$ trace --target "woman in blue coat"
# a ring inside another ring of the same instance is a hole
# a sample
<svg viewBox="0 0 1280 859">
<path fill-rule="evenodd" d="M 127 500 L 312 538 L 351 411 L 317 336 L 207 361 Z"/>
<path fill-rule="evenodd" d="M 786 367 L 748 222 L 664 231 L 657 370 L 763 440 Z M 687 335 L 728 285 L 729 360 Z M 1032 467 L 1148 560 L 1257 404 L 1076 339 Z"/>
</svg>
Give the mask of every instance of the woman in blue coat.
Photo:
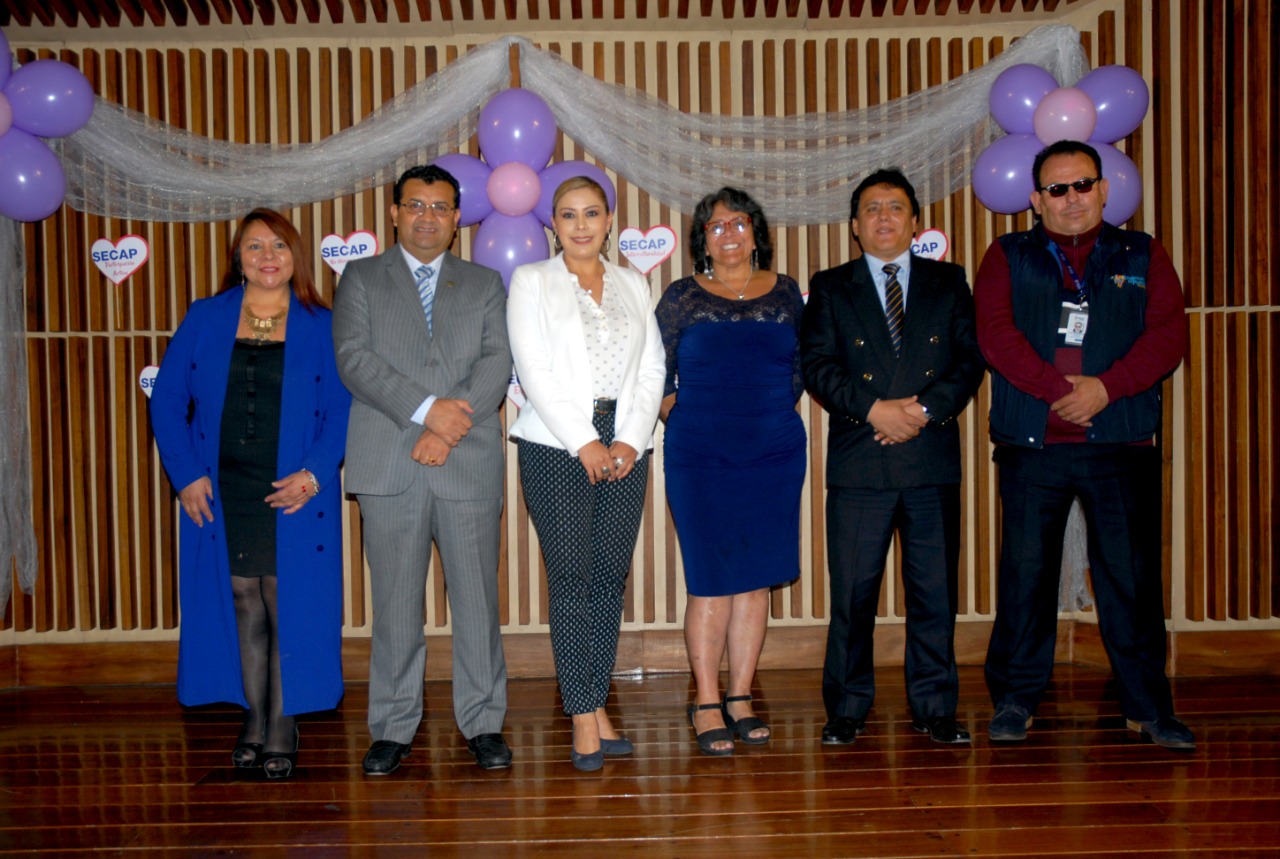
<svg viewBox="0 0 1280 859">
<path fill-rule="evenodd" d="M 248 710 L 231 759 L 238 768 L 262 766 L 268 778 L 289 778 L 297 762 L 296 714 L 334 708 L 341 699 L 342 553 L 340 466 L 344 450 L 350 397 L 337 375 L 331 332 L 331 315 L 316 290 L 298 231 L 280 213 L 258 208 L 244 218 L 230 245 L 229 262 L 218 295 L 194 303 L 168 346 L 152 394 L 150 411 L 161 458 L 182 506 L 179 559 L 181 624 L 177 695 L 185 706 L 234 701 Z"/>
</svg>

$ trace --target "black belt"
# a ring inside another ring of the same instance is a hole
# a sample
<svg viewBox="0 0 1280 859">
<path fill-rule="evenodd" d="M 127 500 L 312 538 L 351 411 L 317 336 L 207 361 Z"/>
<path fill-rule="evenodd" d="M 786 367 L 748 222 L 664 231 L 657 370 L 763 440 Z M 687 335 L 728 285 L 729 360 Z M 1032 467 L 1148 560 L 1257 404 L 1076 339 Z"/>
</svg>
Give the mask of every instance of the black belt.
<svg viewBox="0 0 1280 859">
<path fill-rule="evenodd" d="M 617 400 L 613 399 L 598 398 L 593 400 L 593 407 L 596 414 L 612 414 L 616 412 Z"/>
</svg>

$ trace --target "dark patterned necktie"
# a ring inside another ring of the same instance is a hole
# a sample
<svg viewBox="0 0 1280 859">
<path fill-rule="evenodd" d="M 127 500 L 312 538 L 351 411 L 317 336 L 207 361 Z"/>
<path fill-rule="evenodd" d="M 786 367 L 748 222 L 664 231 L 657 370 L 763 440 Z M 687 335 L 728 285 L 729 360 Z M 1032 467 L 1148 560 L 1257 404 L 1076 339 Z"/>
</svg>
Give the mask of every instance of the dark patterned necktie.
<svg viewBox="0 0 1280 859">
<path fill-rule="evenodd" d="M 888 277 L 885 288 L 885 307 L 886 319 L 890 336 L 896 354 L 900 354 L 904 313 L 904 302 L 902 289 L 896 275 L 902 267 L 894 262 L 884 266 L 882 270 Z"/>
<path fill-rule="evenodd" d="M 415 270 L 416 284 L 424 310 L 427 325 L 430 334 L 432 328 L 432 314 L 434 295 L 434 285 L 433 280 L 434 270 L 431 266 L 421 265 Z"/>
</svg>

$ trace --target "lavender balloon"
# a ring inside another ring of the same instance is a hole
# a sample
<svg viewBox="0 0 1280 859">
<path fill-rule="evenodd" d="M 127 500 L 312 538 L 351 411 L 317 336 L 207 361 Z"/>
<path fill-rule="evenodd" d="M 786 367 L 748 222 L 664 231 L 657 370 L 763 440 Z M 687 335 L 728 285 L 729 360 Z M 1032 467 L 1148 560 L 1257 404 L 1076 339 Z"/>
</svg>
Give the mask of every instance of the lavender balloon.
<svg viewBox="0 0 1280 859">
<path fill-rule="evenodd" d="M 544 167 L 550 159 L 555 147 L 557 130 L 553 114 L 543 99 L 528 90 L 514 88 L 500 92 L 488 101 L 481 111 L 477 133 L 480 148 L 486 162 L 493 166 L 511 161 L 523 163 L 537 171 Z"/>
<path fill-rule="evenodd" d="M 65 194 L 66 180 L 60 162 L 44 143 L 33 136 L 15 127 L 0 137 L 0 214 L 18 221 L 40 221 L 56 212 L 61 205 Z"/>
<path fill-rule="evenodd" d="M 1039 140 L 1031 134 L 1015 134 L 996 140 L 979 155 L 972 172 L 972 183 L 975 195 L 990 210 L 1004 214 L 1015 214 L 1028 208 L 1034 187 L 1032 168 L 1035 157 L 1043 147 Z"/>
<path fill-rule="evenodd" d="M 466 154 L 452 153 L 437 158 L 432 164 L 450 173 L 458 181 L 460 188 L 460 225 L 465 227 L 479 222 L 493 212 L 493 207 L 488 198 L 487 189 L 491 168 L 479 159 Z"/>
<path fill-rule="evenodd" d="M 519 216 L 527 214 L 532 211 L 539 198 L 540 188 L 539 176 L 529 166 L 519 162 L 512 161 L 495 167 L 491 173 L 487 188 L 490 201 L 495 209 L 502 214 L 510 216 Z"/>
<path fill-rule="evenodd" d="M 1120 226 L 1134 215 L 1140 206 L 1143 194 L 1141 177 L 1135 164 L 1128 156 L 1109 144 L 1098 143 L 1093 144 L 1102 159 L 1102 174 L 1108 183 L 1107 200 L 1103 210 L 1103 219 L 1114 226 Z"/>
<path fill-rule="evenodd" d="M 39 137 L 62 137 L 77 131 L 87 123 L 94 108 L 94 92 L 88 81 L 78 69 L 62 61 L 47 59 L 29 63 L 14 71 L 2 90 L 11 103 L 14 126 Z"/>
<path fill-rule="evenodd" d="M 592 179 L 602 186 L 605 192 L 609 210 L 613 211 L 616 207 L 616 190 L 605 171 L 595 165 L 579 160 L 572 160 L 554 163 L 545 168 L 540 174 L 541 192 L 533 212 L 545 227 L 552 228 L 553 214 L 552 210 L 553 196 L 560 185 L 569 178 L 584 176 Z"/>
<path fill-rule="evenodd" d="M 1096 110 L 1090 98 L 1076 87 L 1059 87 L 1044 97 L 1036 108 L 1033 117 L 1033 123 L 1036 136 L 1046 145 L 1062 140 L 1086 141 L 1093 132 L 1096 122 Z"/>
<path fill-rule="evenodd" d="M 1139 127 L 1146 114 L 1150 100 L 1149 89 L 1140 74 L 1131 68 L 1120 65 L 1106 65 L 1087 73 L 1075 86 L 1091 98 L 1096 108 L 1097 121 L 1090 140 L 1111 144 L 1130 134 Z"/>
<path fill-rule="evenodd" d="M 1034 132 L 1033 118 L 1036 107 L 1047 94 L 1058 87 L 1058 83 L 1052 75 L 1042 67 L 1031 64 L 1021 63 L 1010 67 L 999 74 L 993 84 L 989 94 L 989 108 L 993 118 L 1002 129 L 1011 134 L 1029 134 Z"/>
<path fill-rule="evenodd" d="M 494 269 L 501 274 L 504 284 L 509 288 L 511 275 L 516 267 L 523 264 L 547 259 L 549 255 L 548 241 L 544 230 L 535 215 L 530 214 L 514 217 L 495 212 L 486 218 L 477 230 L 472 243 L 472 258 L 476 262 Z"/>
</svg>

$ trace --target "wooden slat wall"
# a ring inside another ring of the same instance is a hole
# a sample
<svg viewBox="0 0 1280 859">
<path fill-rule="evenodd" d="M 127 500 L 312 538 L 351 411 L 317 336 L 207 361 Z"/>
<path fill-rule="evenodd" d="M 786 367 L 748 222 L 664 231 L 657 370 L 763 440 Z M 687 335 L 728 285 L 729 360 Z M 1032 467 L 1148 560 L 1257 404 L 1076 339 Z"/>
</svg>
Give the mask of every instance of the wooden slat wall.
<svg viewBox="0 0 1280 859">
<path fill-rule="evenodd" d="M 1274 583 L 1279 537 L 1273 508 L 1280 474 L 1280 320 L 1272 258 L 1280 216 L 1267 179 L 1277 174 L 1276 15 L 1264 0 L 1224 3 L 1097 0 L 1054 15 L 1006 20 L 997 9 L 981 17 L 992 26 L 915 24 L 908 30 L 853 31 L 842 21 L 825 21 L 821 30 L 757 35 L 646 34 L 538 42 L 600 80 L 634 86 L 684 110 L 774 116 L 865 107 L 946 81 L 982 64 L 1035 24 L 1058 19 L 1079 27 L 1093 63 L 1120 62 L 1141 69 L 1153 89 L 1153 110 L 1125 147 L 1143 171 L 1147 200 L 1131 225 L 1157 233 L 1186 281 L 1193 346 L 1187 365 L 1166 384 L 1165 491 L 1166 554 L 1172 629 L 1276 627 L 1280 590 Z M 0 644 L 173 639 L 177 635 L 176 514 L 150 432 L 137 374 L 162 356 L 168 338 L 192 301 L 215 290 L 230 233 L 229 224 L 171 225 L 88 217 L 65 208 L 47 222 L 27 227 L 28 317 L 36 523 L 42 575 L 35 597 L 16 596 L 0 627 Z M 352 125 L 385 101 L 449 63 L 475 43 L 459 38 L 422 45 L 382 38 L 268 47 L 202 45 L 164 49 L 72 45 L 57 56 L 81 67 L 102 96 L 196 133 L 243 142 L 310 142 Z M 1000 514 L 986 428 L 986 386 L 962 419 L 965 467 L 961 620 L 991 619 Z M 625 630 L 678 629 L 685 600 L 677 545 L 658 467 L 653 476 L 625 609 Z M 823 626 L 827 612 L 823 507 L 824 413 L 805 397 L 799 408 L 810 433 L 810 471 L 803 500 L 802 578 L 773 596 L 774 625 Z M 508 469 L 502 577 L 504 629 L 513 632 L 546 630 L 546 593 L 538 548 L 512 467 Z M 1028 218 L 991 215 L 967 190 L 927 207 L 920 226 L 941 228 L 952 238 L 952 258 L 973 272 L 994 236 L 1029 225 Z M 301 208 L 290 214 L 314 248 L 326 233 L 369 229 L 388 242 L 387 193 L 381 189 Z M 802 280 L 849 257 L 845 223 L 777 231 L 777 268 Z M 121 287 L 112 287 L 87 260 L 95 237 L 146 236 L 153 259 Z M 348 636 L 368 635 L 367 572 L 362 563 L 357 507 L 348 504 Z M 618 179 L 618 228 L 667 224 L 684 236 L 690 220 Z M 449 631 L 442 577 L 434 575 L 427 599 L 429 632 Z M 895 555 L 880 613 L 892 622 L 904 614 Z M 667 261 L 651 275 L 655 294 L 690 268 L 684 257 Z M 331 297 L 336 278 L 314 258 L 324 294 Z M 574 141 L 562 138 L 559 157 L 590 157 Z M 461 253 L 469 257 L 470 229 L 462 236 Z"/>
</svg>

